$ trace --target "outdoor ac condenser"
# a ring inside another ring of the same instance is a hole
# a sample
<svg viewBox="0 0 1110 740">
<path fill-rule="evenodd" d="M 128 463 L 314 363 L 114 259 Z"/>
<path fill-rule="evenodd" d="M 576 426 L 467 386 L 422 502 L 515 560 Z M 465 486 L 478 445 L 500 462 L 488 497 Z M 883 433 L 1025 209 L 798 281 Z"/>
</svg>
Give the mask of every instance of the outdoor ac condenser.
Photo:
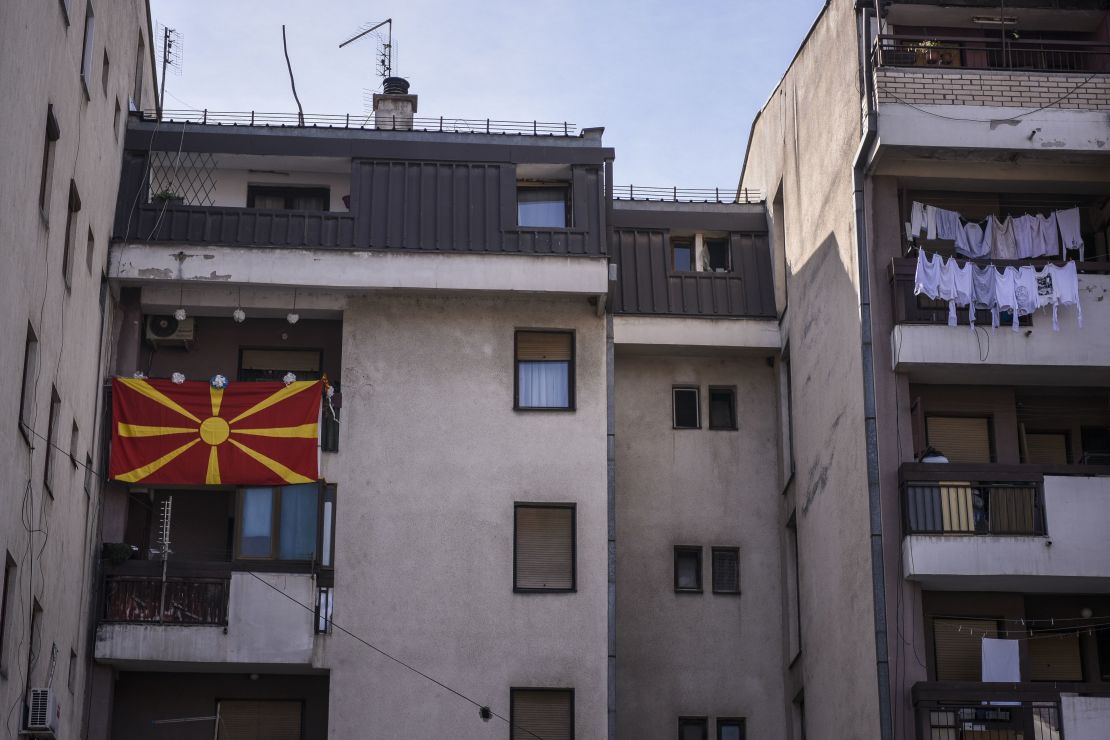
<svg viewBox="0 0 1110 740">
<path fill-rule="evenodd" d="M 31 688 L 28 701 L 26 731 L 30 733 L 44 735 L 50 737 L 56 737 L 60 712 L 53 689 L 49 688 Z"/>
</svg>

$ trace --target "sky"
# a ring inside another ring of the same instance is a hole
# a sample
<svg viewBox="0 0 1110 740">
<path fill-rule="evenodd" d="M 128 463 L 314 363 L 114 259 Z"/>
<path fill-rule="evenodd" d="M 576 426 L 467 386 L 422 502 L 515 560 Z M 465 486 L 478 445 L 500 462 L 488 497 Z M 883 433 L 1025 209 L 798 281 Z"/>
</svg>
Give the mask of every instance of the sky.
<svg viewBox="0 0 1110 740">
<path fill-rule="evenodd" d="M 285 23 L 297 89 L 305 113 L 366 113 L 364 94 L 379 88 L 375 39 L 368 36 L 340 50 L 337 46 L 369 23 L 393 17 L 394 74 L 407 78 L 419 99 L 417 116 L 563 122 L 583 127 L 605 127 L 604 144 L 616 148 L 615 183 L 700 188 L 736 187 L 751 121 L 777 83 L 822 5 L 824 0 L 639 0 L 563 0 L 548 7 L 528 0 L 405 0 L 396 3 L 331 0 L 149 0 L 154 23 L 174 28 L 181 36 L 179 74 L 166 74 L 165 109 L 198 108 L 221 111 L 296 112 L 282 50 L 281 27 Z"/>
</svg>

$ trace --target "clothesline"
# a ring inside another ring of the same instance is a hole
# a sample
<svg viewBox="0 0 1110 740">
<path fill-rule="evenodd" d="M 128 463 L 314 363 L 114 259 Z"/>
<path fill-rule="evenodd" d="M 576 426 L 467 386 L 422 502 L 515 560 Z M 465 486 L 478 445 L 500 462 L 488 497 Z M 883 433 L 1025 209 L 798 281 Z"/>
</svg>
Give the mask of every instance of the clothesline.
<svg viewBox="0 0 1110 740">
<path fill-rule="evenodd" d="M 911 220 L 905 224 L 907 236 L 910 240 L 916 240 L 924 233 L 928 240 L 942 239 L 954 241 L 957 253 L 976 259 L 989 257 L 1002 260 L 1013 260 L 1057 256 L 1063 247 L 1065 259 L 1067 250 L 1078 250 L 1080 262 L 1084 260 L 1084 243 L 1081 235 L 1080 212 L 1078 207 L 1050 211 L 1049 216 L 1028 213 L 1015 218 L 1008 215 L 1001 222 L 992 214 L 979 222 L 967 219 L 957 212 L 914 201 L 911 210 Z"/>
</svg>

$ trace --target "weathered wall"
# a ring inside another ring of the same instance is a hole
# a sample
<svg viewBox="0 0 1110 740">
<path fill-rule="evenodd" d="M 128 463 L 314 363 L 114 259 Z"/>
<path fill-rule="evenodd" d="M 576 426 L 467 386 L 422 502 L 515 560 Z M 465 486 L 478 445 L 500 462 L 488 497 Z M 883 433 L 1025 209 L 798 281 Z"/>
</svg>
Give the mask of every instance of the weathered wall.
<svg viewBox="0 0 1110 740">
<path fill-rule="evenodd" d="M 784 343 L 789 347 L 794 425 L 795 474 L 788 488 L 781 522 L 796 511 L 798 535 L 802 649 L 798 661 L 787 672 L 787 701 L 803 690 L 807 731 L 825 738 L 879 737 L 880 732 L 863 410 L 859 296 L 854 223 L 852 164 L 861 134 L 858 105 L 845 103 L 858 87 L 855 19 L 851 2 L 834 0 L 823 11 L 792 65 L 761 111 L 753 129 L 741 185 L 774 194 L 782 185 L 782 223 L 771 227 L 785 234 L 786 294 L 789 299 L 782 322 Z"/>
<path fill-rule="evenodd" d="M 671 739 L 675 735 L 678 716 L 746 717 L 749 737 L 785 737 L 781 639 L 779 535 L 774 374 L 763 357 L 668 357 L 618 353 L 616 360 L 617 562 L 617 696 L 619 737 Z M 738 431 L 672 429 L 671 387 L 675 384 L 697 384 L 701 389 L 702 416 L 706 416 L 708 385 L 736 386 Z M 704 594 L 674 593 L 673 546 L 703 545 Z M 711 593 L 711 546 L 740 547 L 741 596 Z"/>
<path fill-rule="evenodd" d="M 510 687 L 574 687 L 577 738 L 603 737 L 606 724 L 606 611 L 607 607 L 605 323 L 583 297 L 565 299 L 410 297 L 350 297 L 344 316 L 344 410 L 337 469 L 336 585 L 335 622 L 508 717 Z M 337 633 L 328 638 L 327 661 L 331 671 L 333 736 L 362 736 L 370 726 L 382 737 L 484 738 L 508 733 L 478 720 L 476 708 Z M 574 502 L 577 506 L 577 593 L 519 594 L 513 592 L 513 502 Z M 572 412 L 518 412 L 513 410 L 514 328 L 572 328 L 576 333 L 576 410 Z M 419 712 L 396 711 L 419 703 Z"/>
<path fill-rule="evenodd" d="M 1085 697 L 1072 694 L 1061 694 L 1061 716 L 1062 728 L 1069 740 L 1098 740 L 1105 736 L 1107 726 L 1110 726 L 1110 698 L 1102 697 Z"/>
<path fill-rule="evenodd" d="M 0 393 L 0 416 L 6 424 L 0 443 L 0 547 L 15 563 L 2 646 L 6 678 L 0 682 L 5 737 L 14 737 L 22 718 L 18 709 L 25 686 L 45 686 L 52 645 L 59 650 L 53 684 L 61 705 L 61 735 L 75 738 L 81 730 L 87 653 L 87 598 L 97 495 L 94 479 L 91 496 L 84 493 L 84 471 L 66 457 L 71 451 L 82 466 L 90 453 L 95 461 L 101 316 L 100 286 L 114 210 L 122 139 L 122 128 L 136 68 L 136 51 L 140 36 L 149 52 L 147 5 L 140 0 L 103 0 L 95 3 L 96 25 L 87 97 L 80 78 L 86 3 L 17 1 L 0 3 L 0 158 L 5 170 L 0 182 L 0 293 L 5 299 L 0 328 L 6 346 L 0 354 L 0 374 L 6 381 Z M 17 429 L 24 359 L 24 341 L 29 323 L 40 341 L 37 368 L 30 398 L 32 431 L 24 436 Z M 41 213 L 38 201 L 48 107 L 51 103 L 61 133 L 55 145 L 47 211 Z M 74 215 L 71 288 L 61 278 L 69 190 L 71 178 L 79 190 L 82 209 Z M 44 461 L 52 385 L 62 399 L 56 423 L 52 498 L 44 493 Z M 32 597 L 42 606 L 41 642 L 27 678 Z M 154 100 L 149 55 L 141 59 L 146 100 Z M 102 63 L 106 49 L 110 65 L 105 92 Z M 72 650 L 76 656 L 72 683 L 67 679 Z M 76 447 L 70 450 L 73 424 L 78 426 Z M 117 102 L 122 112 L 118 123 L 114 117 Z M 90 229 L 94 237 L 91 255 L 88 250 Z"/>
</svg>

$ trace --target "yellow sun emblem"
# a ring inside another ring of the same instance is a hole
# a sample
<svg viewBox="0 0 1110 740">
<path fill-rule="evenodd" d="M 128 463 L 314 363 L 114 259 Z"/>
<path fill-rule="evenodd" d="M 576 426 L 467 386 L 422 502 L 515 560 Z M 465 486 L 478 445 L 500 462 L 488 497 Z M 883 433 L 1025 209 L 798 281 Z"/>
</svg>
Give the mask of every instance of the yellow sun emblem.
<svg viewBox="0 0 1110 740">
<path fill-rule="evenodd" d="M 221 485 L 217 448 L 226 442 L 263 465 L 289 483 L 312 483 L 310 479 L 235 439 L 232 435 L 246 435 L 287 438 L 318 438 L 318 427 L 316 423 L 274 428 L 234 428 L 237 423 L 315 385 L 316 381 L 298 381 L 290 384 L 231 419 L 221 418 L 220 413 L 224 390 L 210 387 L 211 416 L 205 419 L 200 418 L 152 386 L 144 379 L 119 378 L 118 382 L 195 423 L 197 426 L 169 427 L 118 423 L 118 432 L 121 437 L 152 437 L 182 434 L 198 434 L 195 438 L 155 460 L 116 477 L 124 482 L 137 482 L 149 476 L 201 442 L 210 446 L 205 484 Z"/>
</svg>

